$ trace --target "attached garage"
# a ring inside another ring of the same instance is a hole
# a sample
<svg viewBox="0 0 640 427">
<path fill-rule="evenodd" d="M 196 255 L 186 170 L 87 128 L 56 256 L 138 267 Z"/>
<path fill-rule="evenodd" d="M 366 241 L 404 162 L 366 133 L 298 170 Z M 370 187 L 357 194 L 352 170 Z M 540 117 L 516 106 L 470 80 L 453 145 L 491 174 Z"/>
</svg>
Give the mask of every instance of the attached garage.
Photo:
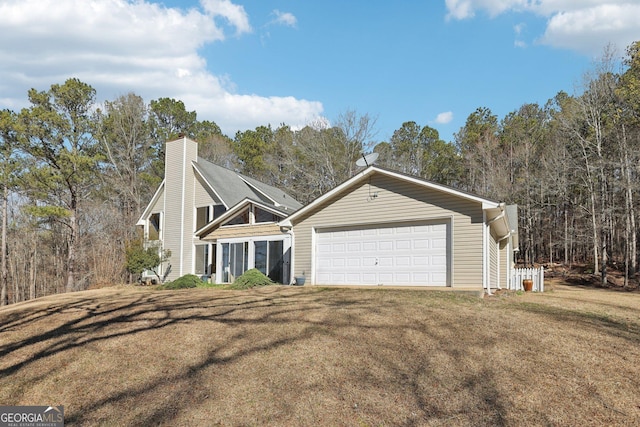
<svg viewBox="0 0 640 427">
<path fill-rule="evenodd" d="M 506 251 L 517 250 L 517 231 L 509 223 L 510 216 L 504 203 L 492 201 L 481 197 L 376 166 L 371 166 L 291 215 L 278 225 L 293 234 L 292 259 L 293 277 L 304 278 L 305 285 L 345 285 L 450 287 L 465 290 L 487 290 L 507 286 L 512 266 L 512 254 Z"/>
<path fill-rule="evenodd" d="M 321 229 L 316 231 L 315 257 L 315 283 L 323 285 L 380 285 L 403 286 L 448 286 L 448 248 L 448 225 L 444 222 L 424 222 L 409 224 L 388 224 L 330 229 Z"/>
</svg>

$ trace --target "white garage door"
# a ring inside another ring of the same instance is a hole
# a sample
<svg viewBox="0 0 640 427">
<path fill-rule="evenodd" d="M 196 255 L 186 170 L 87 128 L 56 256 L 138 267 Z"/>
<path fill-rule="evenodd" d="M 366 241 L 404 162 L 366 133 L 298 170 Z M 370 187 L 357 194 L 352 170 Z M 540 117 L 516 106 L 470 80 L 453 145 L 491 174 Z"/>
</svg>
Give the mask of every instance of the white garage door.
<svg viewBox="0 0 640 427">
<path fill-rule="evenodd" d="M 375 227 L 318 231 L 316 238 L 315 267 L 315 284 L 334 285 L 404 285 L 411 286 L 420 285 L 447 286 L 447 224 L 430 224 Z"/>
</svg>

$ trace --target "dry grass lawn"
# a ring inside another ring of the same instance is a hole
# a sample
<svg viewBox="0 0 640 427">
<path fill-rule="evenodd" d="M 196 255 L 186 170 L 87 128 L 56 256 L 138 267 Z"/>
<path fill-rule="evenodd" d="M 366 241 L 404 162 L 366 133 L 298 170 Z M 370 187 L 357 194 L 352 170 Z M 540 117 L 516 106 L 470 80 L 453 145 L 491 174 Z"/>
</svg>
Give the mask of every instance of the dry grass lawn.
<svg viewBox="0 0 640 427">
<path fill-rule="evenodd" d="M 561 426 L 640 425 L 640 293 L 554 284 L 546 294 L 504 294 L 480 299 L 443 292 L 383 289 L 331 289 L 307 287 L 274 287 L 245 291 L 201 289 L 170 291 L 117 287 L 49 297 L 0 309 L 0 404 L 64 405 L 66 425 L 145 426 L 241 425 L 344 426 L 556 425 Z"/>
</svg>

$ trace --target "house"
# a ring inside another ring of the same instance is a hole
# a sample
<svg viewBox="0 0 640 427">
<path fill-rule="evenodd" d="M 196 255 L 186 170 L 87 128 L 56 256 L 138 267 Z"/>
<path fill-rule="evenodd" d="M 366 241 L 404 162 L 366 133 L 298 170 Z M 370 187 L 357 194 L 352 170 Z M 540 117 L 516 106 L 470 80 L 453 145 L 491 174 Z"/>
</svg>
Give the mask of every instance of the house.
<svg viewBox="0 0 640 427">
<path fill-rule="evenodd" d="M 517 207 L 490 200 L 421 179 L 375 166 L 370 166 L 358 174 L 283 220 L 279 224 L 294 236 L 292 251 L 292 269 L 294 276 L 310 285 L 365 285 L 449 287 L 464 290 L 486 290 L 508 288 L 513 262 L 513 253 L 518 248 L 517 219 Z"/>
<path fill-rule="evenodd" d="M 198 157 L 198 144 L 187 137 L 165 143 L 165 177 L 136 224 L 142 229 L 146 245 L 171 254 L 159 267 L 157 273 L 163 280 L 173 280 L 186 274 L 211 277 L 217 282 L 227 282 L 248 269 L 256 267 L 283 283 L 289 283 L 289 259 L 291 243 L 291 235 L 280 233 L 280 228 L 277 224 L 302 205 L 283 191 Z M 196 233 L 203 228 L 211 229 L 208 224 L 222 224 L 233 232 L 220 232 L 201 241 Z M 149 278 L 155 278 L 155 274 L 147 272 Z M 263 240 L 257 241 L 258 234 Z"/>
<path fill-rule="evenodd" d="M 165 178 L 137 224 L 143 227 L 147 244 L 171 251 L 171 257 L 160 267 L 160 274 L 170 280 L 188 273 L 211 277 L 217 283 L 229 283 L 248 269 L 257 268 L 279 283 L 317 285 L 424 286 L 476 291 L 509 288 L 514 252 L 518 250 L 517 207 L 491 200 L 377 166 L 370 166 L 335 188 L 304 207 L 283 191 L 197 157 L 197 144 L 186 137 L 166 144 Z"/>
</svg>

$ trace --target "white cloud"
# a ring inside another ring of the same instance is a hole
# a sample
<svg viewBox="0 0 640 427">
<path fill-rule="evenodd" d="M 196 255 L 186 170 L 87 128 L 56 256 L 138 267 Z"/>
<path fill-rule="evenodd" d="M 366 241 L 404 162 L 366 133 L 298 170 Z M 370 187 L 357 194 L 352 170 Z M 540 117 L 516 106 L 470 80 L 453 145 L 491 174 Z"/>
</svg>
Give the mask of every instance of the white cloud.
<svg viewBox="0 0 640 427">
<path fill-rule="evenodd" d="M 448 112 L 443 112 L 438 114 L 436 117 L 435 122 L 439 124 L 446 124 L 450 123 L 453 119 L 453 113 L 450 111 L 446 111 Z"/>
<path fill-rule="evenodd" d="M 297 26 L 297 18 L 292 14 L 288 12 L 282 12 L 278 10 L 274 10 L 272 13 L 277 17 L 273 22 L 274 23 L 287 26 L 294 28 Z"/>
<path fill-rule="evenodd" d="M 516 24 L 513 28 L 516 35 L 516 39 L 514 42 L 514 46 L 519 48 L 523 48 L 527 47 L 527 43 L 523 40 L 521 39 L 521 35 L 522 35 L 526 27 L 526 23 L 518 23 L 520 24 Z"/>
<path fill-rule="evenodd" d="M 128 92 L 134 92 L 148 101 L 162 97 L 181 99 L 188 109 L 197 111 L 199 119 L 213 120 L 228 134 L 262 125 L 286 123 L 293 126 L 302 125 L 322 113 L 322 104 L 286 96 L 278 97 L 239 94 L 228 75 L 215 76 L 208 71 L 206 61 L 197 51 L 206 44 L 225 41 L 225 29 L 237 35 L 250 32 L 249 18 L 244 9 L 226 0 L 201 0 L 202 9 L 181 10 L 144 0 L 5 0 L 0 3 L 0 95 L 0 108 L 19 109 L 28 105 L 27 92 L 30 88 L 46 91 L 53 83 L 62 83 L 70 77 L 76 77 L 94 87 L 100 100 L 110 100 Z M 215 20 L 221 16 L 225 21 L 225 27 L 219 26 Z"/>
<path fill-rule="evenodd" d="M 544 35 L 540 39 L 541 43 L 562 48 L 566 48 L 593 55 L 601 54 L 604 47 L 610 42 L 614 43 L 622 51 L 632 42 L 640 39 L 640 4 L 602 4 L 594 7 L 566 12 L 555 13 L 549 21 Z"/>
<path fill-rule="evenodd" d="M 498 15 L 508 10 L 513 9 L 518 10 L 526 7 L 529 2 L 528 0 L 445 0 L 445 4 L 448 10 L 447 19 L 463 19 L 474 18 L 476 10 L 483 10 L 493 17 Z"/>
<path fill-rule="evenodd" d="M 462 0 L 444 0 L 448 11 L 447 19 L 465 19 L 473 17 L 475 14 L 474 10 L 470 1 Z"/>
<path fill-rule="evenodd" d="M 473 18 L 478 11 L 484 11 L 492 17 L 508 12 L 524 12 L 533 13 L 547 19 L 547 26 L 544 34 L 539 37 L 538 42 L 545 45 L 573 50 L 589 55 L 600 55 L 605 46 L 612 43 L 622 50 L 640 37 L 640 4 L 636 1 L 626 0 L 466 0 L 445 0 L 447 11 L 446 20 L 456 19 L 460 20 Z M 523 44 L 523 40 L 517 40 L 515 46 Z"/>
<path fill-rule="evenodd" d="M 243 6 L 233 4 L 230 0 L 201 0 L 201 3 L 208 14 L 215 17 L 219 16 L 225 18 L 232 26 L 236 27 L 237 34 L 251 32 L 251 27 L 246 13 Z"/>
</svg>

